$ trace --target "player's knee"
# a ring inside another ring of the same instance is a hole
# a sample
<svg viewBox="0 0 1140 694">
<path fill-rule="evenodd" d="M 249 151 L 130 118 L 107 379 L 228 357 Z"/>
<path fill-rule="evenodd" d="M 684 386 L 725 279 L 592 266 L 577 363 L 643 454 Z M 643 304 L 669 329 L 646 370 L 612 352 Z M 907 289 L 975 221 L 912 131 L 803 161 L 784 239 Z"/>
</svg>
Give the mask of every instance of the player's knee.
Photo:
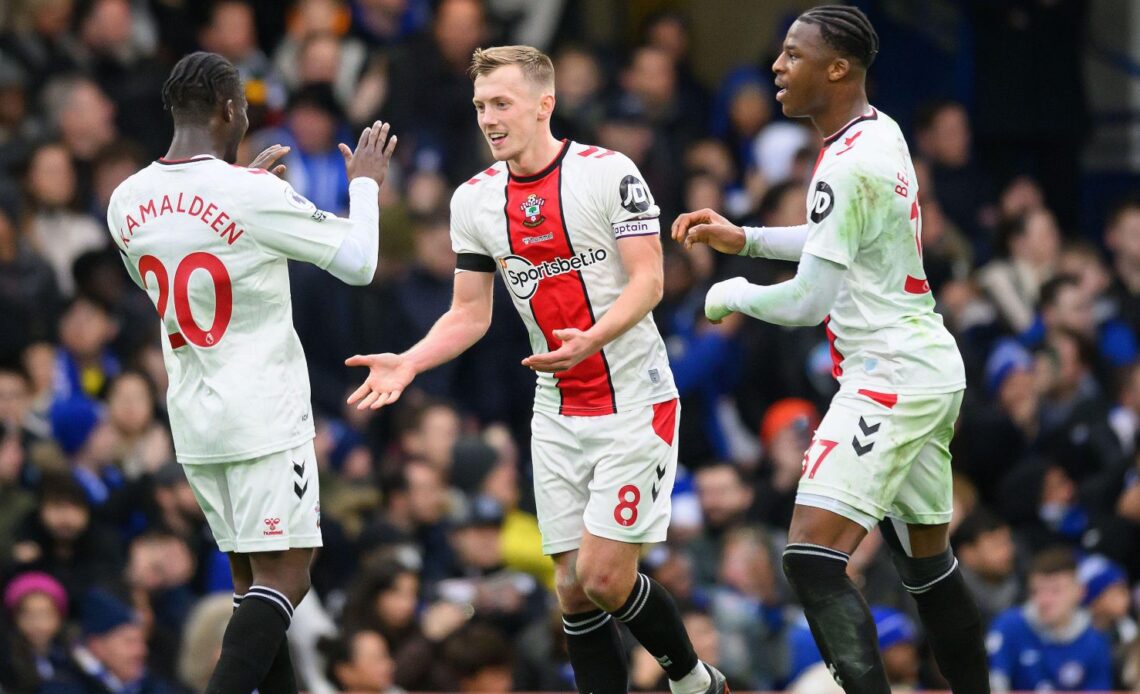
<svg viewBox="0 0 1140 694">
<path fill-rule="evenodd" d="M 918 596 L 929 591 L 939 583 L 953 574 L 957 567 L 957 560 L 950 548 L 946 548 L 943 552 L 933 556 L 918 558 L 907 556 L 904 552 L 892 551 L 891 556 L 905 589 L 913 595 Z"/>
<path fill-rule="evenodd" d="M 584 593 L 592 603 L 605 610 L 611 612 L 621 607 L 629 596 L 632 589 L 633 577 L 624 575 L 615 567 L 602 565 L 598 566 L 578 566 L 578 576 Z"/>
<path fill-rule="evenodd" d="M 843 552 L 813 545 L 788 544 L 782 556 L 782 565 L 786 578 L 802 604 L 806 607 L 821 601 L 842 587 L 847 580 L 846 571 L 848 556 Z"/>
</svg>

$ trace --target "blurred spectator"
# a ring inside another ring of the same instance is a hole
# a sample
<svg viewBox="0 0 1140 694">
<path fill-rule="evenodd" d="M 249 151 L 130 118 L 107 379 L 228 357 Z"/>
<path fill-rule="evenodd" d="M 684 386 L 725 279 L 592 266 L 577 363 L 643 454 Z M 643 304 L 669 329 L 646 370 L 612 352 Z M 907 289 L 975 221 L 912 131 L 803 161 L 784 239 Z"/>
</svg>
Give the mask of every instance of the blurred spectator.
<svg viewBox="0 0 1140 694">
<path fill-rule="evenodd" d="M 107 386 L 108 420 L 117 432 L 120 452 L 117 456 L 121 469 L 128 478 L 133 478 L 145 473 L 153 473 L 166 463 L 174 459 L 174 452 L 170 436 L 163 425 L 156 420 L 155 394 L 153 386 L 142 373 L 130 371 L 117 375 Z"/>
<path fill-rule="evenodd" d="M 1140 197 L 1126 197 L 1117 203 L 1110 212 L 1104 234 L 1104 242 L 1112 254 L 1112 262 L 1114 271 L 1112 293 L 1118 302 L 1122 318 L 1129 324 L 1135 334 L 1140 330 Z"/>
<path fill-rule="evenodd" d="M 682 619 L 697 655 L 700 660 L 724 672 L 730 672 L 721 657 L 721 639 L 713 617 L 700 611 L 691 609 L 683 612 Z M 660 666 L 650 653 L 638 644 L 631 653 L 630 672 L 631 689 L 638 691 L 664 691 L 668 689 L 668 679 L 661 671 Z M 731 681 L 739 683 L 744 680 L 738 676 Z"/>
<path fill-rule="evenodd" d="M 436 675 L 440 691 L 471 692 L 512 692 L 513 651 L 510 644 L 501 633 L 488 625 L 476 622 L 466 625 L 446 639 L 441 648 L 441 660 Z"/>
<path fill-rule="evenodd" d="M 444 402 L 431 400 L 414 404 L 410 401 L 404 405 L 397 424 L 396 438 L 402 452 L 408 456 L 421 459 L 444 476 L 450 474 L 454 446 L 460 434 L 460 418 L 454 407 Z"/>
<path fill-rule="evenodd" d="M 5 37 L 4 48 L 17 58 L 26 71 L 31 85 L 44 85 L 52 75 L 74 71 L 82 65 L 81 51 L 77 39 L 70 32 L 74 16 L 75 0 L 38 0 L 34 2 L 21 3 L 14 12 L 12 24 L 14 30 L 11 35 Z"/>
<path fill-rule="evenodd" d="M 738 170 L 743 171 L 758 167 L 754 144 L 761 131 L 772 119 L 771 77 L 757 68 L 747 67 L 731 71 L 721 85 L 715 101 L 711 130 L 719 138 L 728 142 Z M 777 179 L 767 181 L 772 184 L 781 182 Z"/>
<path fill-rule="evenodd" d="M 515 640 L 516 654 L 513 681 L 516 691 L 561 691 L 574 689 L 574 677 L 567 652 L 560 610 L 555 606 L 549 610 L 545 619 L 535 622 Z"/>
<path fill-rule="evenodd" d="M 0 359 L 13 360 L 31 342 L 53 337 L 60 298 L 54 269 L 32 246 L 20 231 L 20 211 L 14 196 L 0 194 L 0 311 L 6 318 L 4 331 L 0 331 Z"/>
<path fill-rule="evenodd" d="M 804 456 L 809 447 L 813 433 L 820 422 L 819 410 L 809 401 L 796 398 L 788 398 L 776 402 L 766 411 L 760 427 L 760 440 L 764 447 L 764 453 L 756 478 L 754 511 L 760 521 L 770 527 L 782 530 L 790 526 L 798 483 L 804 472 Z"/>
<path fill-rule="evenodd" d="M 341 637 L 323 640 L 318 646 L 326 662 L 326 677 L 338 691 L 387 694 L 399 694 L 403 691 L 394 685 L 394 663 L 389 654 L 387 642 L 378 631 L 362 630 Z"/>
<path fill-rule="evenodd" d="M 988 625 L 996 615 L 1012 607 L 1021 597 L 1021 585 L 1015 570 L 1015 547 L 1009 525 L 999 517 L 984 508 L 977 508 L 963 518 L 951 537 L 962 575 L 977 602 L 984 624 Z"/>
<path fill-rule="evenodd" d="M 40 572 L 28 572 L 17 575 L 10 581 L 4 591 L 4 606 L 6 615 L 4 635 L 0 637 L 0 686 L 16 691 L 33 691 L 46 681 L 51 680 L 68 659 L 63 631 L 68 614 L 68 598 L 63 586 L 50 575 Z"/>
<path fill-rule="evenodd" d="M 286 25 L 286 31 L 273 54 L 273 63 L 287 88 L 294 90 L 300 85 L 312 82 L 325 82 L 333 85 L 337 98 L 342 105 L 348 104 L 367 59 L 367 48 L 360 39 L 346 35 L 351 24 L 351 8 L 342 0 L 301 0 L 296 3 Z"/>
<path fill-rule="evenodd" d="M 233 611 L 233 600 L 229 593 L 209 595 L 199 600 L 188 617 L 183 631 L 178 663 L 178 681 L 194 691 L 204 691 L 218 659 L 225 630 Z"/>
<path fill-rule="evenodd" d="M 1113 684 L 1112 665 L 1108 640 L 1092 625 L 1089 613 L 1080 607 L 1084 591 L 1077 575 L 1077 564 L 1068 548 L 1052 548 L 1035 556 L 1029 570 L 1029 601 L 1020 607 L 1011 608 L 996 618 L 985 640 L 990 657 L 991 685 L 996 693 L 1017 690 L 1038 690 L 1073 691 L 1111 689 Z"/>
<path fill-rule="evenodd" d="M 872 605 L 871 609 L 878 635 L 879 645 L 888 679 L 893 689 L 897 691 L 910 691 L 918 688 L 920 662 L 917 644 L 917 633 L 913 621 L 905 614 L 892 608 Z M 790 635 L 792 652 L 791 657 L 793 680 L 789 683 L 787 691 L 799 694 L 837 694 L 842 691 L 835 682 L 812 639 L 806 623 L 802 621 L 794 627 Z"/>
<path fill-rule="evenodd" d="M 118 186 L 131 175 L 143 168 L 149 163 L 146 151 L 137 143 L 128 139 L 119 139 L 107 145 L 98 152 L 93 162 L 92 182 L 93 188 L 93 198 L 90 210 L 101 220 L 105 219 L 111 195 Z"/>
<path fill-rule="evenodd" d="M 1022 341 L 1030 346 L 1038 346 L 1048 333 L 1058 330 L 1067 330 L 1079 335 L 1085 340 L 1095 345 L 1105 366 L 1114 367 L 1123 367 L 1133 362 L 1140 351 L 1137 347 L 1136 338 L 1130 327 L 1116 319 L 1098 320 L 1095 301 L 1097 297 L 1079 276 L 1061 273 L 1042 285 L 1040 293 L 1039 314 L 1028 330 L 1021 335 Z"/>
<path fill-rule="evenodd" d="M 38 119 L 30 117 L 32 109 L 29 78 L 25 69 L 14 59 L 6 55 L 0 47 L 0 195 L 15 187 L 7 176 L 25 162 L 33 144 L 43 137 L 43 125 Z"/>
<path fill-rule="evenodd" d="M 250 131 L 254 132 L 283 109 L 286 102 L 286 92 L 269 59 L 259 47 L 253 7 L 245 0 L 220 0 L 210 6 L 208 20 L 199 33 L 198 39 L 202 49 L 219 54 L 229 60 L 238 70 L 244 83 L 246 96 L 249 106 Z"/>
<path fill-rule="evenodd" d="M 86 694 L 132 692 L 143 694 L 162 694 L 176 692 L 174 687 L 148 673 L 146 668 L 147 648 L 143 627 L 129 607 L 111 594 L 101 590 L 95 590 L 88 593 L 82 604 L 82 639 L 72 650 L 70 660 L 53 679 L 46 683 L 40 690 L 46 694 Z"/>
<path fill-rule="evenodd" d="M 1138 626 L 1132 615 L 1132 599 L 1126 575 L 1122 567 L 1102 555 L 1087 555 L 1078 562 L 1077 575 L 1084 589 L 1083 607 L 1089 610 L 1094 628 L 1106 635 L 1111 643 L 1114 663 L 1118 665 L 1122 662 L 1129 646 L 1137 640 Z"/>
<path fill-rule="evenodd" d="M 471 83 L 466 73 L 473 49 L 486 44 L 489 34 L 483 4 L 477 0 L 444 0 L 438 4 L 430 31 L 413 38 L 392 52 L 390 93 L 401 97 L 387 101 L 383 110 L 401 139 L 403 151 L 413 157 L 417 167 L 441 168 L 452 183 L 458 183 L 470 177 L 488 158 L 485 142 L 478 129 L 471 105 Z"/>
<path fill-rule="evenodd" d="M 719 561 L 724 549 L 724 544 L 730 531 L 745 524 L 747 512 L 753 501 L 754 493 L 738 466 L 728 463 L 712 463 L 695 471 L 694 475 L 696 488 L 704 521 L 703 534 L 689 544 L 696 570 L 695 578 L 700 585 L 715 585 Z"/>
<path fill-rule="evenodd" d="M 647 45 L 634 49 L 620 78 L 622 92 L 619 98 L 627 108 L 640 112 L 654 130 L 656 138 L 670 151 L 670 161 L 679 162 L 685 147 L 700 136 L 707 128 L 705 112 L 698 96 L 681 92 L 679 87 L 675 61 L 671 53 L 664 48 Z"/>
<path fill-rule="evenodd" d="M 121 371 L 120 360 L 107 348 L 117 332 L 118 326 L 106 305 L 92 297 L 81 295 L 74 298 L 68 303 L 61 316 L 59 330 L 61 349 L 56 357 L 53 388 L 56 401 L 87 397 L 94 398 L 102 395 L 110 379 Z"/>
<path fill-rule="evenodd" d="M 948 218 L 938 197 L 936 184 L 930 166 L 921 160 L 914 162 L 916 178 L 919 183 L 918 201 L 920 206 L 920 217 L 923 265 L 934 294 L 940 298 L 943 286 L 949 282 L 966 281 L 973 266 L 974 252 L 970 242 L 953 220 Z"/>
<path fill-rule="evenodd" d="M 171 124 L 164 116 L 161 101 L 154 96 L 160 93 L 166 77 L 166 67 L 153 60 L 153 32 L 140 28 L 139 24 L 148 24 L 146 5 L 126 0 L 96 0 L 88 4 L 79 24 L 79 35 L 86 53 L 89 73 L 114 104 L 118 130 L 138 139 L 148 152 L 156 153 L 164 150 L 172 133 Z"/>
<path fill-rule="evenodd" d="M 604 105 L 601 98 L 602 91 L 605 86 L 605 78 L 597 56 L 584 46 L 571 44 L 563 47 L 552 56 L 555 70 L 555 87 L 557 98 L 557 108 L 551 116 L 551 126 L 554 136 L 581 142 L 591 142 L 596 139 L 596 130 L 604 115 Z"/>
<path fill-rule="evenodd" d="M 554 565 L 549 556 L 543 554 L 541 536 L 536 515 L 519 507 L 523 497 L 518 470 L 518 451 L 509 431 L 501 425 L 491 425 L 486 431 L 482 440 L 472 437 L 458 439 L 453 450 L 453 469 L 450 482 L 466 495 L 485 497 L 495 501 L 504 513 L 499 540 L 499 548 L 504 566 L 525 572 L 535 577 L 549 590 L 554 590 Z M 527 508 L 533 508 L 533 501 L 528 493 Z"/>
<path fill-rule="evenodd" d="M 75 168 L 65 146 L 57 143 L 48 143 L 37 148 L 33 154 L 25 180 L 25 187 L 28 203 L 24 233 L 31 247 L 48 261 L 55 273 L 56 284 L 65 296 L 71 296 L 75 285 L 72 268 L 74 262 L 83 252 L 107 247 L 110 239 L 102 225 L 76 211 L 79 200 Z"/>
<path fill-rule="evenodd" d="M 1060 242 L 1060 231 L 1052 214 L 1045 209 L 1028 212 L 1025 216 L 1006 224 L 999 232 L 999 244 L 1000 258 L 992 261 L 979 270 L 978 279 L 996 305 L 1003 320 L 1017 334 L 1030 328 L 1042 285 L 1054 275 L 1059 258 Z"/>
<path fill-rule="evenodd" d="M 921 105 L 915 116 L 915 139 L 917 154 L 929 169 L 931 186 L 937 190 L 939 203 L 948 218 L 967 235 L 979 259 L 988 259 L 992 252 L 992 233 L 997 221 L 996 194 L 992 180 L 974 159 L 972 151 L 972 132 L 965 107 L 956 101 L 940 100 Z"/>
</svg>

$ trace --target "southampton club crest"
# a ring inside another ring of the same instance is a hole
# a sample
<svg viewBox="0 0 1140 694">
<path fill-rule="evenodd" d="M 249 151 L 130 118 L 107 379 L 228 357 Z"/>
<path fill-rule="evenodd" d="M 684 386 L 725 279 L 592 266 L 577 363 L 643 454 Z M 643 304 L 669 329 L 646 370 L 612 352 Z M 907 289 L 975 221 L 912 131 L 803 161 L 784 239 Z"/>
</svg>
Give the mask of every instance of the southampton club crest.
<svg viewBox="0 0 1140 694">
<path fill-rule="evenodd" d="M 539 226 L 546 219 L 541 213 L 542 206 L 546 203 L 544 199 L 532 193 L 526 199 L 520 206 L 526 218 L 523 222 L 524 226 L 531 228 Z"/>
</svg>

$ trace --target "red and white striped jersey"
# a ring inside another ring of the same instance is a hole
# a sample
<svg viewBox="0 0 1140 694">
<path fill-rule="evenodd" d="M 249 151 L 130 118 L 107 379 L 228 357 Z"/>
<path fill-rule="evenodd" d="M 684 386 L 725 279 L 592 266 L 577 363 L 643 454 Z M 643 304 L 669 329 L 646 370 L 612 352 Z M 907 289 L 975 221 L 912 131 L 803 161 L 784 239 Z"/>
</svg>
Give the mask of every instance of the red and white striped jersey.
<svg viewBox="0 0 1140 694">
<path fill-rule="evenodd" d="M 292 448 L 314 438 L 308 374 L 302 347 L 293 326 L 287 259 L 296 259 L 327 268 L 353 223 L 319 210 L 285 182 L 263 170 L 237 167 L 207 155 L 179 161 L 159 160 L 128 178 L 113 192 L 107 218 L 111 234 L 133 279 L 148 293 L 160 313 L 164 360 L 169 378 L 167 401 L 176 454 L 181 463 L 223 463 L 236 462 Z"/>
<path fill-rule="evenodd" d="M 635 164 L 619 152 L 566 141 L 553 163 L 532 176 L 513 176 L 501 161 L 459 186 L 451 200 L 451 232 L 453 248 L 458 255 L 457 271 L 499 271 L 528 330 L 532 350 L 536 354 L 554 350 L 559 344 L 551 332 L 566 328 L 588 329 L 608 311 L 629 281 L 617 250 L 620 237 L 660 234 L 659 211 Z M 663 341 L 650 314 L 595 354 L 568 371 L 557 374 L 538 373 L 535 410 L 571 416 L 594 416 L 622 412 L 677 397 Z"/>
<path fill-rule="evenodd" d="M 826 325 L 834 365 L 833 372 L 842 385 L 856 385 L 890 393 L 949 393 L 965 388 L 964 366 L 956 344 L 937 312 L 922 263 L 921 213 L 918 201 L 918 184 L 906 142 L 896 122 L 874 109 L 854 119 L 824 141 L 810 185 L 807 206 L 809 232 L 802 252 L 832 261 L 848 269 Z"/>
</svg>

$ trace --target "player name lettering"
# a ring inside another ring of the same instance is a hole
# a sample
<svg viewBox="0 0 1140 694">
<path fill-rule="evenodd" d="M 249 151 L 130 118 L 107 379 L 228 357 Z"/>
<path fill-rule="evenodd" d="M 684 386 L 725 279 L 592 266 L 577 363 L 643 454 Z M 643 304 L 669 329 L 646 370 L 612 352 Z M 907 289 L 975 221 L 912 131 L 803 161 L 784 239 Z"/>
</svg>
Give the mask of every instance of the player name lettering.
<svg viewBox="0 0 1140 694">
<path fill-rule="evenodd" d="M 199 219 L 230 245 L 244 234 L 244 229 L 238 227 L 227 212 L 219 208 L 215 203 L 205 200 L 199 195 L 188 195 L 181 192 L 175 194 L 165 194 L 160 198 L 154 198 L 138 205 L 136 214 L 127 214 L 125 219 L 126 229 L 125 236 L 120 226 L 120 237 L 128 244 L 128 238 L 134 236 L 135 229 L 152 220 L 167 215 L 182 214 Z"/>
</svg>

